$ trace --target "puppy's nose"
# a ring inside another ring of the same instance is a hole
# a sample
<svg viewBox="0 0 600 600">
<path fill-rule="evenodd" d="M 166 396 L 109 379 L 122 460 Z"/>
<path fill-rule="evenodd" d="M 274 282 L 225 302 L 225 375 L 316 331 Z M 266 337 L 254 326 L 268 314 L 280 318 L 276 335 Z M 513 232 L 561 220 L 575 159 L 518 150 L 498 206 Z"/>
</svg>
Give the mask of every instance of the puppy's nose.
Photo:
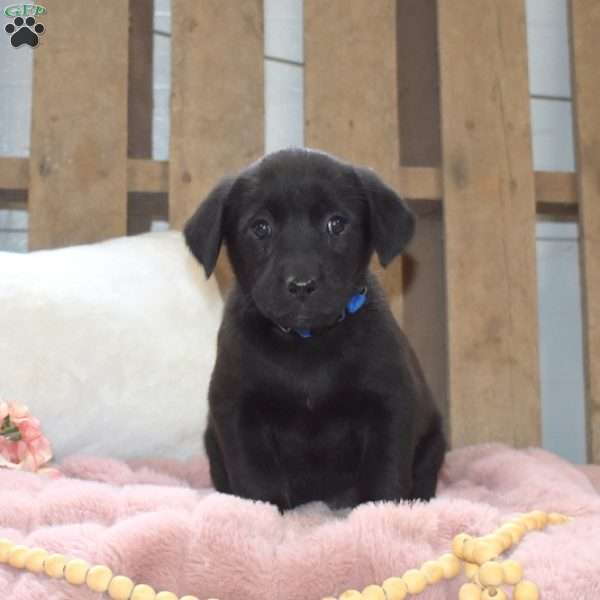
<svg viewBox="0 0 600 600">
<path fill-rule="evenodd" d="M 302 280 L 298 279 L 294 277 L 289 277 L 286 281 L 288 290 L 291 294 L 300 298 L 306 297 L 311 294 L 315 291 L 317 287 L 316 283 L 314 279 Z"/>
</svg>

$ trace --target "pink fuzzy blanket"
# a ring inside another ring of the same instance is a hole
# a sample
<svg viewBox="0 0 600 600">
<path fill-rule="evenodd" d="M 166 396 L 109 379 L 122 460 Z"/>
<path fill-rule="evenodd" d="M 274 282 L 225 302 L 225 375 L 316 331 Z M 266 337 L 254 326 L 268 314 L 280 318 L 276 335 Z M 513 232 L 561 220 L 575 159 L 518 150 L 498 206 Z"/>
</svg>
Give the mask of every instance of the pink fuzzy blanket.
<svg viewBox="0 0 600 600">
<path fill-rule="evenodd" d="M 449 551 L 452 537 L 462 530 L 479 536 L 492 530 L 514 512 L 538 509 L 576 516 L 575 521 L 528 534 L 511 554 L 525 566 L 525 576 L 539 584 L 543 600 L 590 600 L 600 597 L 600 467 L 576 467 L 540 449 L 516 450 L 498 445 L 486 445 L 449 452 L 437 499 L 427 504 L 365 504 L 351 511 L 333 512 L 320 503 L 309 504 L 281 516 L 273 506 L 219 494 L 210 489 L 206 461 L 125 463 L 104 459 L 78 457 L 67 460 L 60 466 L 66 477 L 54 480 L 26 473 L 0 470 L 0 537 L 110 566 L 114 571 L 162 590 L 226 600 L 313 600 L 381 581 Z M 0 597 L 4 600 L 98 600 L 99 595 L 88 590 L 0 565 Z M 462 578 L 433 585 L 419 596 L 424 600 L 456 598 Z"/>
</svg>

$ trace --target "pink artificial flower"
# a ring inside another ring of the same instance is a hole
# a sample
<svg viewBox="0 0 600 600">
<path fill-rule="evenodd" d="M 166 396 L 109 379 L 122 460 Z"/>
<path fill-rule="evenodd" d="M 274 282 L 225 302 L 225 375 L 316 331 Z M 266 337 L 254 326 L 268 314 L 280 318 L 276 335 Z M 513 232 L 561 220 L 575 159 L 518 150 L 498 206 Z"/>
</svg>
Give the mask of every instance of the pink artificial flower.
<svg viewBox="0 0 600 600">
<path fill-rule="evenodd" d="M 50 444 L 46 437 L 42 434 L 39 421 L 32 417 L 27 407 L 13 402 L 1 402 L 0 407 L 0 467 L 4 467 L 35 472 L 52 459 L 52 452 Z"/>
</svg>

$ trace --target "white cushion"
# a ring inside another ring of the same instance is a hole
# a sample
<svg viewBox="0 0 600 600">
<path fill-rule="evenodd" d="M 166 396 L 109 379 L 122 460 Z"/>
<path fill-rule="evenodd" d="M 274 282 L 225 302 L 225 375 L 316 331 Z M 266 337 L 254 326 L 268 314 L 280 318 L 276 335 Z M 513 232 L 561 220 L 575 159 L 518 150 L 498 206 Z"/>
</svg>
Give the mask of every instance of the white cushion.
<svg viewBox="0 0 600 600">
<path fill-rule="evenodd" d="M 215 279 L 206 281 L 200 267 L 188 252 L 180 232 L 162 232 L 111 240 L 102 243 L 26 254 L 0 253 L 0 400 L 13 400 L 28 405 L 52 443 L 57 459 L 73 452 L 124 458 L 158 456 L 182 459 L 203 452 L 202 435 L 206 421 L 208 384 L 215 357 L 217 331 L 223 306 Z"/>
</svg>

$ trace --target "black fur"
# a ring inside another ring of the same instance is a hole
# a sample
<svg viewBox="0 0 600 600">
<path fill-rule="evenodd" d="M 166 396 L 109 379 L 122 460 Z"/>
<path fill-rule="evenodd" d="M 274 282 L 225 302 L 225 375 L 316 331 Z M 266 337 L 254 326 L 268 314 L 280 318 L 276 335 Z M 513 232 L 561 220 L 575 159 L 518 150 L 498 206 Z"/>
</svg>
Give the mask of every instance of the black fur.
<svg viewBox="0 0 600 600">
<path fill-rule="evenodd" d="M 204 267 L 207 277 L 213 271 L 221 243 L 225 242 L 237 281 L 229 296 L 219 334 L 217 359 L 210 383 L 208 423 L 204 439 L 216 490 L 276 504 L 282 511 L 317 499 L 336 509 L 374 500 L 428 499 L 433 497 L 446 446 L 440 418 L 411 346 L 393 318 L 380 287 L 367 266 L 374 250 L 384 266 L 400 253 L 413 235 L 414 217 L 397 195 L 369 170 L 356 167 L 321 152 L 295 149 L 270 154 L 233 178 L 225 179 L 217 186 L 185 226 L 184 235 L 193 254 Z M 363 309 L 337 322 L 349 298 L 364 286 L 369 290 Z M 336 235 L 327 229 L 329 219 L 342 216 L 346 228 Z M 312 282 L 310 293 L 291 292 L 290 281 Z M 254 228 L 258 220 L 268 224 L 271 235 L 261 239 Z M 314 336 L 303 340 L 293 329 L 310 329 Z"/>
</svg>

